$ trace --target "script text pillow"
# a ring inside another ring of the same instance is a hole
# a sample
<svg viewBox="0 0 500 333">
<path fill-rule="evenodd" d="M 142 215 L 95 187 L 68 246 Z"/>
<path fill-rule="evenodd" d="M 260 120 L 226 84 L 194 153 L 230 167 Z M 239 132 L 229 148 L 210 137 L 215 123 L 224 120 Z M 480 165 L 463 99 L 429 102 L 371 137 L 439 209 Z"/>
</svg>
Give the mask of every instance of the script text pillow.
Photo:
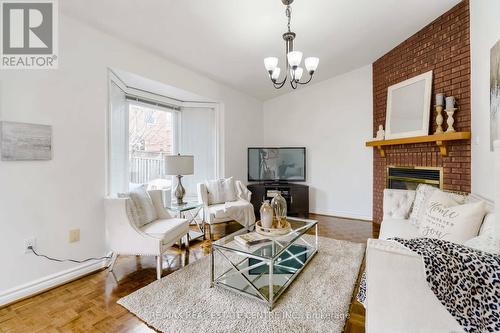
<svg viewBox="0 0 500 333">
<path fill-rule="evenodd" d="M 428 200 L 426 205 L 425 212 L 420 221 L 420 233 L 423 237 L 440 239 L 461 244 L 477 236 L 480 227 L 486 211 L 484 202 L 459 205 L 451 196 L 444 192 L 436 190 Z"/>
<path fill-rule="evenodd" d="M 209 205 L 218 204 L 234 201 L 237 199 L 234 179 L 232 177 L 225 179 L 211 180 L 206 182 L 207 189 L 208 193 L 208 201 Z"/>
<path fill-rule="evenodd" d="M 443 192 L 438 188 L 430 185 L 424 184 L 419 184 L 416 190 L 415 198 L 410 216 L 409 217 L 410 223 L 418 228 L 423 217 L 426 209 L 429 198 L 437 191 L 444 193 L 452 198 L 458 204 L 462 204 L 466 202 L 467 196 L 461 194 L 449 192 Z"/>
</svg>

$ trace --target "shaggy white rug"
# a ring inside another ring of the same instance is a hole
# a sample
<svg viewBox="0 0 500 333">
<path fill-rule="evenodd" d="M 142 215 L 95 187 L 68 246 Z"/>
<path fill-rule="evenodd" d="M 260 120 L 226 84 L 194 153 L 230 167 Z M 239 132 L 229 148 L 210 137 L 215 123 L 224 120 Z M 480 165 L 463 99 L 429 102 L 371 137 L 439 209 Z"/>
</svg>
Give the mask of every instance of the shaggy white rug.
<svg viewBox="0 0 500 333">
<path fill-rule="evenodd" d="M 365 248 L 364 244 L 359 244 L 320 237 L 320 250 L 277 301 L 271 313 L 265 304 L 251 298 L 218 287 L 210 288 L 210 257 L 203 258 L 117 301 L 149 325 L 163 332 L 341 332 L 345 323 L 354 286 Z"/>
</svg>

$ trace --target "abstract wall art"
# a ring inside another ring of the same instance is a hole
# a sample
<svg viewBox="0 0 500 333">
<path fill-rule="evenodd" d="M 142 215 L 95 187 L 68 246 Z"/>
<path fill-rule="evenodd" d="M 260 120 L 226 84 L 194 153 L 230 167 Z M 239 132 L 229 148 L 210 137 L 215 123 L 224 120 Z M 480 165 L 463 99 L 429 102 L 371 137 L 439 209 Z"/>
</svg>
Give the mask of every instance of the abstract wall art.
<svg viewBox="0 0 500 333">
<path fill-rule="evenodd" d="M 44 125 L 14 122 L 2 121 L 0 125 L 1 161 L 21 161 L 44 160 L 51 160 L 52 156 L 52 127 L 48 125 Z"/>
</svg>

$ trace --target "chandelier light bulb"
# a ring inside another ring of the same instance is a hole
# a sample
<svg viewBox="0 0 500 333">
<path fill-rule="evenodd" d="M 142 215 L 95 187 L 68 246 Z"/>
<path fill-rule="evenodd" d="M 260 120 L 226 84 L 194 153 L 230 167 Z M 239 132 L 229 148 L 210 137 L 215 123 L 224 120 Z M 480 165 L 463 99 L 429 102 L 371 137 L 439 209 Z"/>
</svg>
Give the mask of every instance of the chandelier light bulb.
<svg viewBox="0 0 500 333">
<path fill-rule="evenodd" d="M 305 66 L 308 72 L 308 73 L 312 75 L 316 70 L 318 66 L 319 62 L 319 58 L 315 57 L 309 57 L 304 60 Z"/>
<path fill-rule="evenodd" d="M 287 54 L 287 57 L 289 65 L 294 69 L 298 67 L 299 66 L 302 59 L 302 52 L 298 51 L 292 51 Z"/>
<path fill-rule="evenodd" d="M 278 58 L 274 57 L 268 57 L 264 59 L 264 63 L 265 67 L 268 72 L 273 72 L 276 67 L 277 67 L 278 63 Z"/>
<path fill-rule="evenodd" d="M 281 71 L 279 67 L 276 67 L 273 71 L 271 77 L 271 79 L 275 81 L 278 80 L 280 74 L 280 70 Z"/>
<path fill-rule="evenodd" d="M 296 81 L 299 81 L 301 78 L 303 73 L 303 69 L 302 67 L 298 67 L 294 70 L 295 74 L 294 77 Z"/>
</svg>

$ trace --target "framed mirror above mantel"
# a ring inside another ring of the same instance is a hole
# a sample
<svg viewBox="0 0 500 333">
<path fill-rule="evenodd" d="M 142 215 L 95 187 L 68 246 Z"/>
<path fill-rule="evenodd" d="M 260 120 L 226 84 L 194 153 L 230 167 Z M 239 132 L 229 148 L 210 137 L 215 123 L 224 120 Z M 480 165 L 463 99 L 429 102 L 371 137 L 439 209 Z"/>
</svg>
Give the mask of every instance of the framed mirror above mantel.
<svg viewBox="0 0 500 333">
<path fill-rule="evenodd" d="M 432 70 L 416 76 L 388 87 L 387 94 L 386 121 L 385 138 L 389 139 L 412 138 L 410 137 L 423 136 L 429 134 L 429 123 L 431 107 L 432 75 Z"/>
</svg>

